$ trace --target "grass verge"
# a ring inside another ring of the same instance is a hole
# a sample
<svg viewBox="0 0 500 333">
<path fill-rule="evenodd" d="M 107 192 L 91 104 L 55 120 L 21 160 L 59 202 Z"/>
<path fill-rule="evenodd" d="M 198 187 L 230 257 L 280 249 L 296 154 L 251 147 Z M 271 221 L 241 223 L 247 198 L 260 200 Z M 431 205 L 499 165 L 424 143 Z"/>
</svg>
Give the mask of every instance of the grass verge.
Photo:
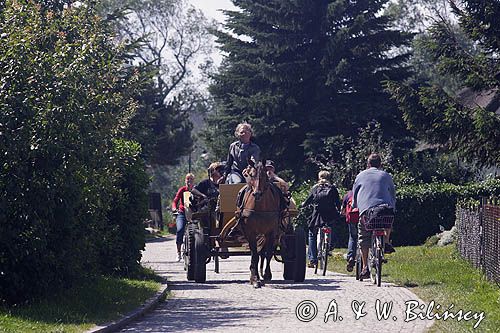
<svg viewBox="0 0 500 333">
<path fill-rule="evenodd" d="M 398 247 L 396 253 L 387 256 L 389 263 L 383 266 L 382 275 L 382 280 L 390 282 L 409 288 L 425 302 L 434 301 L 442 306 L 440 310 L 446 310 L 453 304 L 451 311 L 455 313 L 460 309 L 474 313 L 484 311 L 485 317 L 475 331 L 480 332 L 500 332 L 500 289 L 495 283 L 489 282 L 479 270 L 475 269 L 466 261 L 461 258 L 453 245 L 442 247 L 430 247 L 425 246 Z M 437 319 L 429 332 L 471 332 L 477 320 L 463 321 L 449 319 L 445 321 Z M 346 272 L 344 260 L 340 250 L 335 250 L 335 254 L 328 265 L 330 270 L 355 276 L 351 273 Z"/>
<path fill-rule="evenodd" d="M 57 295 L 25 305 L 10 307 L 0 307 L 0 332 L 82 332 L 91 328 L 97 324 L 114 320 L 138 307 L 155 294 L 159 290 L 160 284 L 158 277 L 148 272 L 137 279 L 129 279 L 106 277 L 101 277 L 91 281 L 86 281 Z"/>
</svg>

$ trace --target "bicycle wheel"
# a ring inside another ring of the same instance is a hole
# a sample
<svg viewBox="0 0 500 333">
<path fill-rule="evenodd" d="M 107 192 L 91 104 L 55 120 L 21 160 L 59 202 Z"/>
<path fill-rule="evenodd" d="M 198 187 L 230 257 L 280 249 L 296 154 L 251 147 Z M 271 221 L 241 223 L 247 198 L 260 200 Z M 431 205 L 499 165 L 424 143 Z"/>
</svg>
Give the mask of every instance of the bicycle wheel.
<svg viewBox="0 0 500 333">
<path fill-rule="evenodd" d="M 368 256 L 368 262 L 370 274 L 370 278 L 372 283 L 375 284 L 377 283 L 377 271 L 378 267 L 377 256 L 377 241 L 375 236 L 372 236 L 372 241 Z"/>
<path fill-rule="evenodd" d="M 372 246 L 370 252 L 373 254 L 372 259 L 372 269 L 370 273 L 371 279 L 373 283 L 380 287 L 381 285 L 381 275 L 383 260 L 383 236 L 374 236 L 372 242 Z"/>
<path fill-rule="evenodd" d="M 360 280 L 361 270 L 362 270 L 361 255 L 361 251 L 358 244 L 358 246 L 356 251 L 355 264 L 355 270 L 356 280 Z"/>
<path fill-rule="evenodd" d="M 381 285 L 382 266 L 385 261 L 384 256 L 384 250 L 385 246 L 384 241 L 384 237 L 383 235 L 379 235 L 378 237 L 377 235 L 377 260 L 379 264 L 378 263 L 377 276 L 377 286 L 380 287 Z"/>
<path fill-rule="evenodd" d="M 379 246 L 379 248 L 377 248 L 377 263 L 376 278 L 377 286 L 380 287 L 381 285 L 381 274 L 383 261 L 382 258 L 382 250 Z"/>
<path fill-rule="evenodd" d="M 325 276 L 326 274 L 328 259 L 329 241 L 330 237 L 328 234 L 324 233 L 323 232 L 324 238 L 322 244 L 323 263 L 322 264 L 322 275 Z"/>
<path fill-rule="evenodd" d="M 319 236 L 317 239 L 317 261 L 315 267 L 314 274 L 317 274 L 318 268 L 321 270 L 322 270 L 323 264 L 323 252 L 324 234 L 321 228 L 319 230 Z"/>
</svg>

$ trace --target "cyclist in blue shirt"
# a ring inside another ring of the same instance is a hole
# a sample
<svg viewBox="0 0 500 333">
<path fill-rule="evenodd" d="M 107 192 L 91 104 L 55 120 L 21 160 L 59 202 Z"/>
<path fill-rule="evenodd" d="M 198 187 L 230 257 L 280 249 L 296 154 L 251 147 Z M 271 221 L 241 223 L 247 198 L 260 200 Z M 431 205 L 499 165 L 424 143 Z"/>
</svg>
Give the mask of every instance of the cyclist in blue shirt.
<svg viewBox="0 0 500 333">
<path fill-rule="evenodd" d="M 393 215 L 396 207 L 395 188 L 392 177 L 386 172 L 381 169 L 381 158 L 376 152 L 369 156 L 367 163 L 367 169 L 357 175 L 353 188 L 353 208 L 359 208 L 360 220 L 364 218 L 369 219 L 377 216 L 388 215 Z M 365 230 L 363 223 L 358 223 L 358 243 L 361 249 L 363 267 L 361 274 L 361 278 L 369 278 L 369 271 L 367 265 L 368 250 L 371 242 L 371 233 Z M 389 242 L 390 230 L 386 230 L 386 245 L 385 252 L 389 253 L 395 250 Z"/>
</svg>

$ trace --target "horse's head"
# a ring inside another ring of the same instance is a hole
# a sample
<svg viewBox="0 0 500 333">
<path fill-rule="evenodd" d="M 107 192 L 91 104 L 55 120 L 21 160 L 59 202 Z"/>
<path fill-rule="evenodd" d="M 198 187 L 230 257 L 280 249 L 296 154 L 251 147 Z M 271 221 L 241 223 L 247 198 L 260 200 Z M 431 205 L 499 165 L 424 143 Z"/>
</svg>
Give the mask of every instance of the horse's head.
<svg viewBox="0 0 500 333">
<path fill-rule="evenodd" d="M 263 192 L 267 189 L 269 181 L 264 163 L 260 162 L 260 161 L 256 163 L 252 160 L 248 160 L 248 167 L 244 170 L 244 175 L 248 185 L 252 188 L 252 193 L 256 200 L 259 200 L 261 197 Z"/>
</svg>

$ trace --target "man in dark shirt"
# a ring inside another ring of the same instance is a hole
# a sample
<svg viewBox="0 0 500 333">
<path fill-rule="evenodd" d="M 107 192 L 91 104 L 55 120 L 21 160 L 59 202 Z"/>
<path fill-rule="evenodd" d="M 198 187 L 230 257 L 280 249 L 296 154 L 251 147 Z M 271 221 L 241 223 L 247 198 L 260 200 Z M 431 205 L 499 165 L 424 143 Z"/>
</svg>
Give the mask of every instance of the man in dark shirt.
<svg viewBox="0 0 500 333">
<path fill-rule="evenodd" d="M 313 212 L 308 224 L 309 234 L 308 258 L 309 260 L 308 267 L 313 268 L 317 263 L 317 236 L 319 228 L 326 225 L 333 225 L 334 221 L 338 218 L 341 206 L 338 192 L 335 186 L 329 182 L 330 174 L 327 170 L 323 170 L 318 173 L 318 182 L 312 188 L 309 195 L 301 206 L 304 207 L 311 204 L 313 205 Z"/>
<path fill-rule="evenodd" d="M 224 169 L 224 165 L 219 162 L 214 162 L 209 166 L 208 171 L 208 178 L 203 180 L 194 187 L 192 193 L 203 198 L 213 198 L 218 196 L 219 192 L 218 188 L 219 186 L 218 182 L 222 175 Z"/>
<path fill-rule="evenodd" d="M 276 184 L 281 190 L 285 196 L 288 194 L 289 188 L 288 183 L 277 175 L 275 172 L 274 162 L 271 160 L 267 160 L 265 165 L 267 174 L 270 181 Z"/>
</svg>

